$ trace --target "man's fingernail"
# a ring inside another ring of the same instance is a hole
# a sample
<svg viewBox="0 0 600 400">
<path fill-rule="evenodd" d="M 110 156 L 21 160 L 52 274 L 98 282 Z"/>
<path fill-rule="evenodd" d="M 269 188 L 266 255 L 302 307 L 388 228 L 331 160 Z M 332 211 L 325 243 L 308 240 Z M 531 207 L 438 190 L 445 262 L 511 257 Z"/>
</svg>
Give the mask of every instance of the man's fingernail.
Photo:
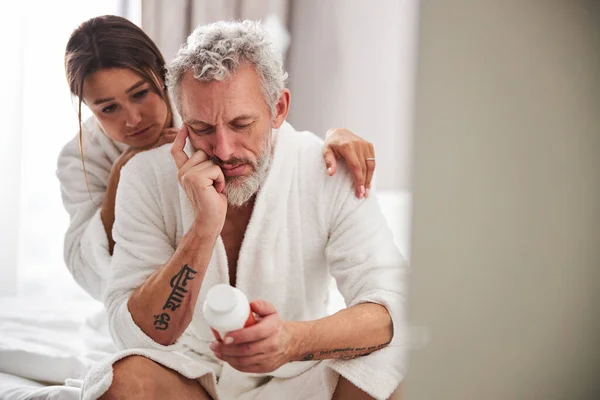
<svg viewBox="0 0 600 400">
<path fill-rule="evenodd" d="M 234 342 L 233 338 L 228 336 L 224 338 L 223 342 L 226 344 L 230 344 Z"/>
<path fill-rule="evenodd" d="M 368 197 L 370 192 L 370 188 L 367 188 L 366 191 L 366 197 Z"/>
<path fill-rule="evenodd" d="M 216 348 L 216 344 L 213 342 L 212 341 L 209 345 L 209 347 L 213 352 Z"/>
<path fill-rule="evenodd" d="M 331 175 L 332 169 L 332 167 L 328 167 L 327 170 L 329 175 Z"/>
<path fill-rule="evenodd" d="M 361 185 L 360 189 L 361 197 L 362 198 L 364 197 L 365 193 L 365 189 L 364 185 Z"/>
</svg>

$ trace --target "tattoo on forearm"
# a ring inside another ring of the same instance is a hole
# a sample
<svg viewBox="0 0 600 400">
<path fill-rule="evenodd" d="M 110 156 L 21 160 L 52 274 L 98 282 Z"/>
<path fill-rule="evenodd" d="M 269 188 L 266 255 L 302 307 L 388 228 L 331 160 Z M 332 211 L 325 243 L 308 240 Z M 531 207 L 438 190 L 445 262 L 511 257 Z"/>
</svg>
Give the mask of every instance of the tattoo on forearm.
<svg viewBox="0 0 600 400">
<path fill-rule="evenodd" d="M 170 320 L 170 316 L 166 313 L 164 313 L 160 314 L 154 315 L 155 321 L 154 319 L 154 323 L 155 329 L 160 330 L 166 330 L 168 327 L 168 321 Z"/>
<path fill-rule="evenodd" d="M 163 305 L 162 310 L 170 310 L 174 312 L 181 304 L 184 299 L 186 294 L 189 291 L 185 288 L 187 285 L 189 280 L 193 280 L 194 276 L 197 272 L 186 264 L 182 266 L 179 272 L 170 279 L 170 286 L 172 290 L 167 299 L 166 303 Z M 164 312 L 154 316 L 155 319 L 154 324 L 156 330 L 164 330 L 168 328 L 168 322 L 170 319 L 170 315 Z"/>
<path fill-rule="evenodd" d="M 351 347 L 341 348 L 329 350 L 319 351 L 316 359 L 335 358 L 343 360 L 349 360 L 369 355 L 373 352 L 381 349 L 387 346 L 391 342 L 389 342 L 374 346 L 353 348 Z M 300 359 L 300 361 L 307 361 L 315 359 L 315 354 L 313 353 L 309 353 Z"/>
</svg>

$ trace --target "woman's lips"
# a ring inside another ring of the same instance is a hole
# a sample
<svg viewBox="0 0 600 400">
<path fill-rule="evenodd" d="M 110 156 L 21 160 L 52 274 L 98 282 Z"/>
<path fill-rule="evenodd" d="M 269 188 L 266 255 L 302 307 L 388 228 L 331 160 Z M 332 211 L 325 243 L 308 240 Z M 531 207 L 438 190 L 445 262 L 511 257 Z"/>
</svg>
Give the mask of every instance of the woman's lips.
<svg viewBox="0 0 600 400">
<path fill-rule="evenodd" d="M 150 127 L 151 126 L 147 127 L 134 133 L 129 135 L 129 137 L 137 137 L 141 136 L 147 132 L 150 128 Z"/>
<path fill-rule="evenodd" d="M 233 166 L 223 165 L 221 168 L 225 176 L 232 177 L 245 175 L 248 173 L 251 166 L 249 164 L 243 163 L 245 164 L 239 164 L 235 166 Z"/>
</svg>

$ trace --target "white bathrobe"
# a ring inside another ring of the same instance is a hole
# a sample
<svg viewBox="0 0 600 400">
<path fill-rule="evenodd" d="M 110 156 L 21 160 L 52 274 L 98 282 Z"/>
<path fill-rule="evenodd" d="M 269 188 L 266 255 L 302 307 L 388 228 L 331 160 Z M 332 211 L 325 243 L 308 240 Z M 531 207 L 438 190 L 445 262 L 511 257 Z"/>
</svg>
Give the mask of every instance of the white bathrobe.
<svg viewBox="0 0 600 400">
<path fill-rule="evenodd" d="M 111 258 L 108 248 L 108 241 L 100 215 L 100 208 L 105 196 L 110 172 L 113 164 L 128 146 L 115 142 L 106 136 L 93 116 L 82 123 L 83 145 L 83 153 L 87 175 L 87 185 L 82 165 L 78 134 L 63 147 L 58 158 L 56 174 L 60 182 L 63 205 L 69 214 L 70 222 L 64 241 L 64 257 L 66 265 L 76 282 L 95 299 L 101 300 L 108 273 Z"/>
<path fill-rule="evenodd" d="M 83 169 L 79 144 L 79 134 L 75 135 L 62 149 L 58 157 L 56 174 L 59 179 L 63 204 L 70 217 L 70 223 L 64 239 L 64 259 L 67 267 L 78 285 L 97 300 L 101 300 L 108 274 L 111 257 L 109 251 L 108 241 L 100 215 L 100 209 L 106 193 L 110 172 L 114 163 L 129 146 L 122 143 L 115 142 L 106 135 L 93 116 L 82 122 L 83 156 L 87 173 L 87 182 Z M 178 114 L 173 113 L 174 126 L 181 126 L 181 119 Z"/>
<path fill-rule="evenodd" d="M 391 345 L 367 356 L 348 361 L 336 360 L 291 362 L 268 374 L 246 374 L 235 370 L 214 357 L 208 346 L 213 336 L 203 317 L 202 306 L 207 290 L 215 284 L 229 282 L 226 252 L 221 237 L 217 241 L 198 298 L 192 322 L 178 342 L 170 346 L 161 346 L 145 335 L 134 322 L 127 308 L 127 301 L 132 291 L 143 283 L 155 270 L 168 261 L 194 217 L 192 206 L 177 180 L 177 170 L 170 154 L 170 144 L 142 153 L 130 161 L 122 170 L 116 203 L 116 219 L 113 232 L 116 243 L 105 300 L 113 338 L 121 352 L 91 369 L 84 384 L 83 398 L 93 398 L 103 393 L 111 384 L 113 362 L 129 354 L 141 354 L 178 371 L 189 378 L 198 378 L 210 394 L 221 399 L 244 398 L 250 393 L 262 398 L 270 398 L 269 385 L 278 388 L 281 398 L 297 394 L 302 398 L 314 398 L 306 390 L 323 393 L 323 398 L 330 397 L 338 380 L 330 378 L 334 370 L 377 399 L 388 397 L 404 377 L 407 347 L 405 312 L 406 302 L 406 262 L 393 243 L 392 234 L 374 196 L 364 199 L 356 198 L 349 173 L 342 164 L 334 177 L 328 177 L 322 158 L 323 141 L 309 132 L 298 132 L 285 122 L 278 131 L 275 153 L 269 174 L 258 194 L 239 255 L 236 285 L 251 299 L 263 299 L 272 302 L 284 320 L 313 320 L 327 315 L 330 281 L 333 277 L 348 306 L 366 302 L 383 304 L 391 315 L 394 332 Z M 256 387 L 265 376 L 274 377 L 269 383 Z M 325 378 L 313 377 L 309 371 L 316 371 Z M 341 348 L 347 347 L 347 343 L 338 343 Z M 301 385 L 304 395 L 296 390 Z M 189 142 L 186 151 L 190 154 Z"/>
</svg>

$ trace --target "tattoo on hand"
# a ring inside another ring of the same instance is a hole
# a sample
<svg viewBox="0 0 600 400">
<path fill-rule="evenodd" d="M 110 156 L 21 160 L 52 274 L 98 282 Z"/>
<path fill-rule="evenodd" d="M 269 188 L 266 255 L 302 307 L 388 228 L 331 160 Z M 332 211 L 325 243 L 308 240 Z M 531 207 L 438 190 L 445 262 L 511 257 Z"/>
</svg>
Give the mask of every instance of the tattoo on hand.
<svg viewBox="0 0 600 400">
<path fill-rule="evenodd" d="M 309 361 L 314 359 L 314 354 L 310 353 L 312 354 L 308 354 L 301 359 L 300 361 Z"/>
<path fill-rule="evenodd" d="M 166 310 L 169 309 L 174 312 L 178 308 L 180 307 L 182 301 L 183 301 L 188 290 L 185 288 L 188 284 L 188 280 L 193 280 L 194 276 L 197 272 L 186 264 L 182 266 L 179 272 L 170 279 L 170 286 L 172 290 L 165 304 L 163 305 L 162 310 Z M 156 330 L 164 330 L 168 328 L 168 321 L 171 319 L 168 313 L 162 313 L 154 316 L 155 320 L 154 323 Z"/>
</svg>

